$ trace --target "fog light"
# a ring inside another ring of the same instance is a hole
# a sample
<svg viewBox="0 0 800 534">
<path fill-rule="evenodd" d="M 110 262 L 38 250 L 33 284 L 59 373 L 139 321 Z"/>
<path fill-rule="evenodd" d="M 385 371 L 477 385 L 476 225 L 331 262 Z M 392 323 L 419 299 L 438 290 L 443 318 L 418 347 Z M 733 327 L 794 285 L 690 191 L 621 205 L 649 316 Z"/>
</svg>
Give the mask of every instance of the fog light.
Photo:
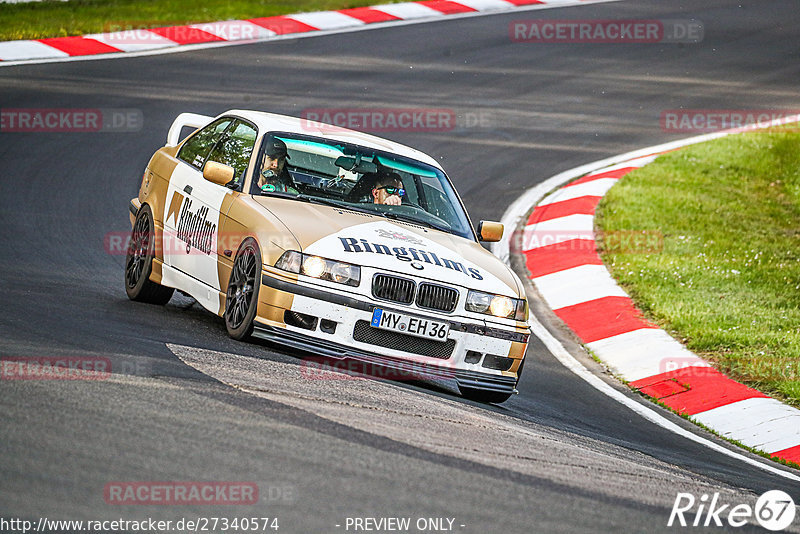
<svg viewBox="0 0 800 534">
<path fill-rule="evenodd" d="M 308 330 L 315 330 L 317 325 L 318 318 L 310 315 L 290 310 L 286 310 L 284 314 L 284 322 L 289 325 Z"/>
</svg>

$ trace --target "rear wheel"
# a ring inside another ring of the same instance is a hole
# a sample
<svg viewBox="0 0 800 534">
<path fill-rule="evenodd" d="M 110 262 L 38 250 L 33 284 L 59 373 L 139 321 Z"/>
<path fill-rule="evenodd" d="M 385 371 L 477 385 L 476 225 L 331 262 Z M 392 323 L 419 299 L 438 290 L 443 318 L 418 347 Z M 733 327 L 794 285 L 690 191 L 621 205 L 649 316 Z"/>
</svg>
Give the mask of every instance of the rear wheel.
<svg viewBox="0 0 800 534">
<path fill-rule="evenodd" d="M 166 287 L 151 281 L 149 277 L 152 271 L 152 264 L 155 254 L 155 232 L 152 214 L 148 205 L 140 207 L 135 220 L 126 257 L 125 278 L 126 293 L 131 300 L 162 305 L 167 303 L 174 292 L 173 288 Z"/>
<path fill-rule="evenodd" d="M 260 287 L 261 257 L 257 244 L 251 237 L 243 242 L 235 259 L 226 294 L 226 307 L 224 316 L 227 330 L 231 337 L 238 340 L 243 340 L 251 335 L 254 327 L 253 323 L 257 308 L 259 285 Z"/>
</svg>

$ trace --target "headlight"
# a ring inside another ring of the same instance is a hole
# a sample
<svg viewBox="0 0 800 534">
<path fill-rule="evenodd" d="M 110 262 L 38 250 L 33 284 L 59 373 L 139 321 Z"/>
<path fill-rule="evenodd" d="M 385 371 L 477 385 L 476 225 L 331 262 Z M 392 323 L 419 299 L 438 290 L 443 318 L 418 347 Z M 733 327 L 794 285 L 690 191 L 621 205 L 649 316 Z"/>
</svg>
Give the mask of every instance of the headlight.
<svg viewBox="0 0 800 534">
<path fill-rule="evenodd" d="M 302 265 L 302 272 L 306 275 L 315 278 L 320 278 L 326 273 L 326 260 L 317 256 L 307 256 L 303 258 Z"/>
<path fill-rule="evenodd" d="M 360 268 L 357 266 L 340 262 L 335 262 L 329 272 L 331 280 L 340 283 L 346 284 L 350 280 L 356 280 L 356 286 L 360 278 Z"/>
<path fill-rule="evenodd" d="M 497 317 L 510 318 L 520 321 L 526 321 L 528 316 L 527 302 L 523 299 L 516 299 L 501 295 L 491 294 L 473 290 L 469 290 L 465 305 L 467 311 L 492 315 Z"/>
<path fill-rule="evenodd" d="M 293 251 L 285 251 L 275 264 L 276 268 L 285 271 L 352 286 L 358 286 L 360 282 L 360 270 L 359 266 Z"/>
<path fill-rule="evenodd" d="M 511 298 L 503 296 L 497 296 L 492 299 L 489 309 L 491 314 L 500 317 L 507 317 L 516 310 Z"/>
</svg>

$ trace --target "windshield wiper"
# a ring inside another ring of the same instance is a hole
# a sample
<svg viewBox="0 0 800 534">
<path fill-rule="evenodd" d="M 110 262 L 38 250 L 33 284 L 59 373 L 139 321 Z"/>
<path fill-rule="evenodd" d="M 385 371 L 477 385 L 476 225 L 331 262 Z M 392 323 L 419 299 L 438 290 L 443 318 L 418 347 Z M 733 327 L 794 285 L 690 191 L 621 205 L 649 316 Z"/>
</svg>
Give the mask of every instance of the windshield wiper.
<svg viewBox="0 0 800 534">
<path fill-rule="evenodd" d="M 298 198 L 307 202 L 316 203 L 333 207 L 341 208 L 345 207 L 340 202 L 333 200 L 325 198 L 300 194 L 295 196 L 295 198 Z"/>
<path fill-rule="evenodd" d="M 310 196 L 301 194 L 294 198 L 299 198 L 307 202 L 316 203 L 340 209 L 358 212 L 375 216 L 380 215 L 372 211 L 354 206 L 344 201 L 329 199 L 322 197 Z"/>
<path fill-rule="evenodd" d="M 430 222 L 418 219 L 407 215 L 390 212 L 385 212 L 381 214 L 388 218 L 394 220 L 399 220 L 401 221 L 428 227 L 434 229 L 448 233 L 453 233 L 451 228 L 445 228 L 434 224 Z"/>
<path fill-rule="evenodd" d="M 277 191 L 271 191 L 258 196 L 265 196 L 274 197 L 311 203 L 316 203 L 339 208 L 344 208 L 341 203 L 331 200 L 323 198 L 310 196 L 303 194 L 299 194 Z"/>
<path fill-rule="evenodd" d="M 326 198 L 306 195 L 301 194 L 296 196 L 295 198 L 299 198 L 307 202 L 315 203 L 341 209 L 348 210 L 375 215 L 374 212 L 354 207 L 344 202 Z"/>
<path fill-rule="evenodd" d="M 252 196 L 269 197 L 273 197 L 287 199 L 297 199 L 306 202 L 310 201 L 306 196 L 286 192 L 278 191 L 270 191 L 268 192 L 262 192 Z"/>
</svg>

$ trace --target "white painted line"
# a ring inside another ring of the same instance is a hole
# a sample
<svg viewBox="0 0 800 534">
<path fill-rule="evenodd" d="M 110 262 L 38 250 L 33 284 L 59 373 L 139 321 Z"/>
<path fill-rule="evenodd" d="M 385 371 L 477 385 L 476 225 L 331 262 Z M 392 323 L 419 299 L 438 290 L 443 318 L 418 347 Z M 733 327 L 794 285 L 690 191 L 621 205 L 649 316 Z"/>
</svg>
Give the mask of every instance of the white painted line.
<svg viewBox="0 0 800 534">
<path fill-rule="evenodd" d="M 227 41 L 248 40 L 261 40 L 276 35 L 276 32 L 244 20 L 221 21 L 220 22 L 193 24 L 190 27 L 204 31 Z"/>
<path fill-rule="evenodd" d="M 654 161 L 659 155 L 650 155 L 644 157 L 632 159 L 621 163 L 604 168 L 596 173 L 594 174 L 599 174 L 616 170 L 624 168 L 635 167 L 639 168 Z"/>
<path fill-rule="evenodd" d="M 617 183 L 619 179 L 613 178 L 600 178 L 598 179 L 560 189 L 539 202 L 537 206 L 542 206 L 586 196 L 603 197 L 611 187 Z"/>
<path fill-rule="evenodd" d="M 586 214 L 576 214 L 545 221 L 525 227 L 523 233 L 522 250 L 526 251 L 575 239 L 594 240 L 593 221 L 593 216 Z"/>
<path fill-rule="evenodd" d="M 533 280 L 538 290 L 550 307 L 554 310 L 607 297 L 628 297 L 624 290 L 618 286 L 603 265 L 584 265 L 538 277 Z"/>
<path fill-rule="evenodd" d="M 710 367 L 709 363 L 695 355 L 661 329 L 655 328 L 643 328 L 586 344 L 586 345 L 620 377 L 630 382 L 686 367 Z"/>
<path fill-rule="evenodd" d="M 800 445 L 800 411 L 773 398 L 751 398 L 716 408 L 694 415 L 693 419 L 711 428 L 718 429 L 723 436 L 739 441 L 746 445 L 771 453 Z"/>
<path fill-rule="evenodd" d="M 413 2 L 403 2 L 405 3 L 389 4 L 372 6 L 372 8 L 405 20 L 430 17 L 442 17 L 443 13 L 423 5 Z"/>
<path fill-rule="evenodd" d="M 135 30 L 129 30 L 107 33 L 86 35 L 85 37 L 94 39 L 108 45 L 126 52 L 135 52 L 159 49 L 178 46 L 176 43 L 160 35 L 145 29 L 139 29 Z"/>
<path fill-rule="evenodd" d="M 304 13 L 287 15 L 286 17 L 303 23 L 321 30 L 332 30 L 365 25 L 364 21 L 349 16 L 335 11 L 320 11 L 322 12 Z"/>
<path fill-rule="evenodd" d="M 24 40 L 16 41 L 0 42 L 0 60 L 5 61 L 9 61 L 32 58 L 60 58 L 69 57 L 69 54 L 47 45 L 38 41 Z"/>
<path fill-rule="evenodd" d="M 455 0 L 460 4 L 479 11 L 507 10 L 516 7 L 511 3 L 504 0 Z"/>
<path fill-rule="evenodd" d="M 565 6 L 563 7 L 574 5 L 580 5 L 586 3 L 581 0 L 543 0 L 549 5 L 560 7 Z"/>
</svg>

